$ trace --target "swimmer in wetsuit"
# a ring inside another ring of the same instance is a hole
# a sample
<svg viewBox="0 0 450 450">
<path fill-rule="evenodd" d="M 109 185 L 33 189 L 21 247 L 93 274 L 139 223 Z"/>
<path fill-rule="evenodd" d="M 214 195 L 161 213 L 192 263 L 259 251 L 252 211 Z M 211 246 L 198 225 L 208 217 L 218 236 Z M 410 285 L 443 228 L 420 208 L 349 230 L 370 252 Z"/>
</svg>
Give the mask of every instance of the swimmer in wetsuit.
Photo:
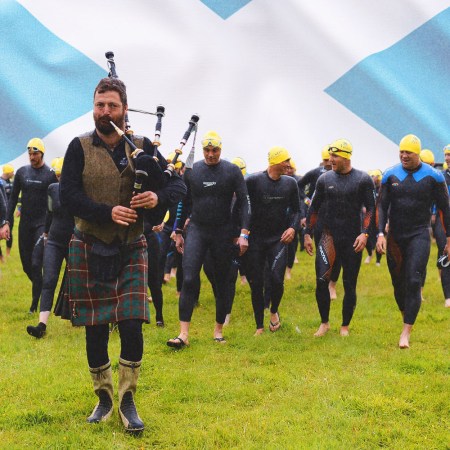
<svg viewBox="0 0 450 450">
<path fill-rule="evenodd" d="M 317 222 L 321 223 L 322 229 L 320 238 L 317 242 L 316 263 L 316 298 L 321 318 L 321 324 L 314 336 L 321 337 L 330 329 L 329 321 L 330 299 L 328 284 L 336 259 L 341 260 L 343 272 L 344 297 L 342 311 L 342 322 L 340 334 L 346 337 L 349 333 L 349 327 L 356 305 L 356 285 L 362 257 L 362 251 L 366 246 L 369 228 L 375 212 L 374 187 L 372 180 L 367 173 L 352 168 L 350 159 L 352 154 L 352 147 L 349 141 L 341 138 L 330 145 L 329 152 L 333 170 L 324 174 L 318 179 L 315 192 L 307 216 L 307 224 L 305 236 L 305 248 L 309 255 L 313 255 L 313 248 L 311 235 Z M 361 210 L 364 205 L 365 213 L 361 221 Z"/>
<path fill-rule="evenodd" d="M 256 323 L 256 335 L 262 334 L 264 330 L 264 299 L 263 290 L 268 281 L 264 279 L 266 261 L 268 262 L 270 282 L 271 303 L 270 310 L 270 331 L 276 332 L 281 326 L 278 310 L 284 291 L 284 278 L 288 255 L 288 246 L 293 240 L 299 228 L 300 220 L 300 199 L 296 181 L 291 177 L 284 175 L 289 165 L 290 155 L 284 147 L 273 147 L 268 154 L 269 165 L 266 171 L 253 174 L 248 177 L 246 181 L 252 209 L 252 213 L 250 225 L 251 233 L 249 241 L 249 248 L 244 258 L 247 276 L 251 289 L 252 304 Z"/>
<path fill-rule="evenodd" d="M 403 318 L 403 327 L 399 342 L 399 348 L 409 348 L 411 332 L 421 305 L 421 287 L 430 252 L 430 240 L 429 227 L 431 215 L 431 208 L 434 202 L 440 211 L 446 233 L 446 242 L 442 254 L 447 254 L 450 247 L 450 214 L 448 190 L 443 175 L 420 161 L 421 142 L 417 136 L 407 135 L 400 141 L 400 163 L 387 170 L 383 175 L 378 210 L 378 225 L 377 250 L 381 253 L 387 252 L 387 259 L 396 301 Z M 389 231 L 387 239 L 383 236 L 387 221 L 389 221 Z"/>
<path fill-rule="evenodd" d="M 21 193 L 21 211 L 18 236 L 19 251 L 23 269 L 32 283 L 32 300 L 29 312 L 33 313 L 37 311 L 38 304 L 42 289 L 42 260 L 36 257 L 36 253 L 40 249 L 34 246 L 44 231 L 47 208 L 47 190 L 49 185 L 58 181 L 54 172 L 44 162 L 45 146 L 40 138 L 32 138 L 27 145 L 30 165 L 21 167 L 16 173 L 8 206 L 7 223 L 8 231 L 6 235 L 6 240 L 11 236 L 14 219 L 14 212 Z"/>
<path fill-rule="evenodd" d="M 213 334 L 214 340 L 219 343 L 225 343 L 222 331 L 228 309 L 228 299 L 229 273 L 231 269 L 234 253 L 237 249 L 241 256 L 248 248 L 248 228 L 250 217 L 250 205 L 243 175 L 237 166 L 220 158 L 222 145 L 220 136 L 215 131 L 210 131 L 204 136 L 202 143 L 204 160 L 194 163 L 192 170 L 187 170 L 184 177 L 188 190 L 187 196 L 183 201 L 183 215 L 177 226 L 176 250 L 183 253 L 183 282 L 179 302 L 180 332 L 178 336 L 167 341 L 167 345 L 174 348 L 181 348 L 188 344 L 189 328 L 194 307 L 198 300 L 200 285 L 200 271 L 207 251 L 210 250 L 214 263 L 213 271 L 216 290 L 216 322 Z M 231 204 L 236 193 L 236 204 L 240 212 L 240 224 L 241 232 L 237 242 L 238 249 L 233 244 L 233 224 L 231 218 Z M 186 215 L 190 210 L 190 220 L 186 230 L 186 241 L 182 236 Z"/>
</svg>

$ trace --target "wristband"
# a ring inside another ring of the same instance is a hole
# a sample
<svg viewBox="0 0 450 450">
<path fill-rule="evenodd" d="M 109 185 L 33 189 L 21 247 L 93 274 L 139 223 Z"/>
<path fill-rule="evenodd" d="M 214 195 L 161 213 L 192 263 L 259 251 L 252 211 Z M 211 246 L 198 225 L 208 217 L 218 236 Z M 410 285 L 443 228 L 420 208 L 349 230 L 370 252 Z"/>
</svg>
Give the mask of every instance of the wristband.
<svg viewBox="0 0 450 450">
<path fill-rule="evenodd" d="M 248 240 L 249 236 L 248 234 L 241 233 L 240 236 L 241 237 L 247 240 Z"/>
<path fill-rule="evenodd" d="M 377 235 L 377 239 L 379 237 L 384 237 L 384 233 L 383 232 L 379 232 Z"/>
</svg>

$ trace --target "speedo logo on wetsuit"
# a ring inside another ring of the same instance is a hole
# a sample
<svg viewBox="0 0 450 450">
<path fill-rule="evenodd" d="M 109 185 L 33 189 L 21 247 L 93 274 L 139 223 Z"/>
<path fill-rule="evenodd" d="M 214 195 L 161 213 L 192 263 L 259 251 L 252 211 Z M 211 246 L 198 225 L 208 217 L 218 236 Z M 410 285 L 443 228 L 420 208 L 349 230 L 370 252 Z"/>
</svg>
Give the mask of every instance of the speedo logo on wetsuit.
<svg viewBox="0 0 450 450">
<path fill-rule="evenodd" d="M 25 180 L 27 184 L 28 183 L 42 184 L 42 181 L 38 180 L 28 179 Z"/>
<path fill-rule="evenodd" d="M 216 182 L 203 182 L 203 186 L 205 187 L 209 187 L 213 186 L 217 184 Z"/>
<path fill-rule="evenodd" d="M 273 200 L 281 200 L 285 198 L 286 197 L 280 196 L 274 196 L 264 195 L 263 198 L 263 202 L 266 203 L 267 203 Z"/>
</svg>

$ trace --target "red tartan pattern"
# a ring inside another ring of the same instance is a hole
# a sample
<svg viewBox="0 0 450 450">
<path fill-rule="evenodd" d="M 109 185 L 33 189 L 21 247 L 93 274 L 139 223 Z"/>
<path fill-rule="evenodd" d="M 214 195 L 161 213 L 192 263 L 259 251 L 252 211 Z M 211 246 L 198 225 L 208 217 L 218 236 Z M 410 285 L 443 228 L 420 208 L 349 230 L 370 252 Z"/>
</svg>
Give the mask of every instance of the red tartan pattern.
<svg viewBox="0 0 450 450">
<path fill-rule="evenodd" d="M 68 270 L 68 290 L 72 324 L 76 326 L 93 325 L 118 322 L 129 319 L 140 319 L 149 323 L 150 313 L 147 296 L 148 276 L 147 247 L 145 237 L 141 236 L 139 240 L 125 247 L 123 267 L 117 278 L 111 281 L 100 282 L 93 277 L 88 270 L 87 257 L 92 246 L 73 235 L 69 245 Z"/>
</svg>

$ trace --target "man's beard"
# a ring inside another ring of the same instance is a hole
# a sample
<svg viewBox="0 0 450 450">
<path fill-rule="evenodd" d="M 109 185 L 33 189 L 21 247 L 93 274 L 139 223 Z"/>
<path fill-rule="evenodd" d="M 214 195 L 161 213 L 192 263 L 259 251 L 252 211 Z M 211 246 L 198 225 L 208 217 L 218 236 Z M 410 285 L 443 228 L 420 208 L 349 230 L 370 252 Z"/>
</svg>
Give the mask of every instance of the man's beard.
<svg viewBox="0 0 450 450">
<path fill-rule="evenodd" d="M 94 118 L 95 126 L 98 131 L 103 134 L 108 136 L 115 132 L 115 128 L 111 125 L 110 121 L 112 120 L 120 129 L 123 129 L 124 125 L 124 116 L 122 116 L 114 120 L 107 116 L 101 116 L 103 117 Z"/>
</svg>

